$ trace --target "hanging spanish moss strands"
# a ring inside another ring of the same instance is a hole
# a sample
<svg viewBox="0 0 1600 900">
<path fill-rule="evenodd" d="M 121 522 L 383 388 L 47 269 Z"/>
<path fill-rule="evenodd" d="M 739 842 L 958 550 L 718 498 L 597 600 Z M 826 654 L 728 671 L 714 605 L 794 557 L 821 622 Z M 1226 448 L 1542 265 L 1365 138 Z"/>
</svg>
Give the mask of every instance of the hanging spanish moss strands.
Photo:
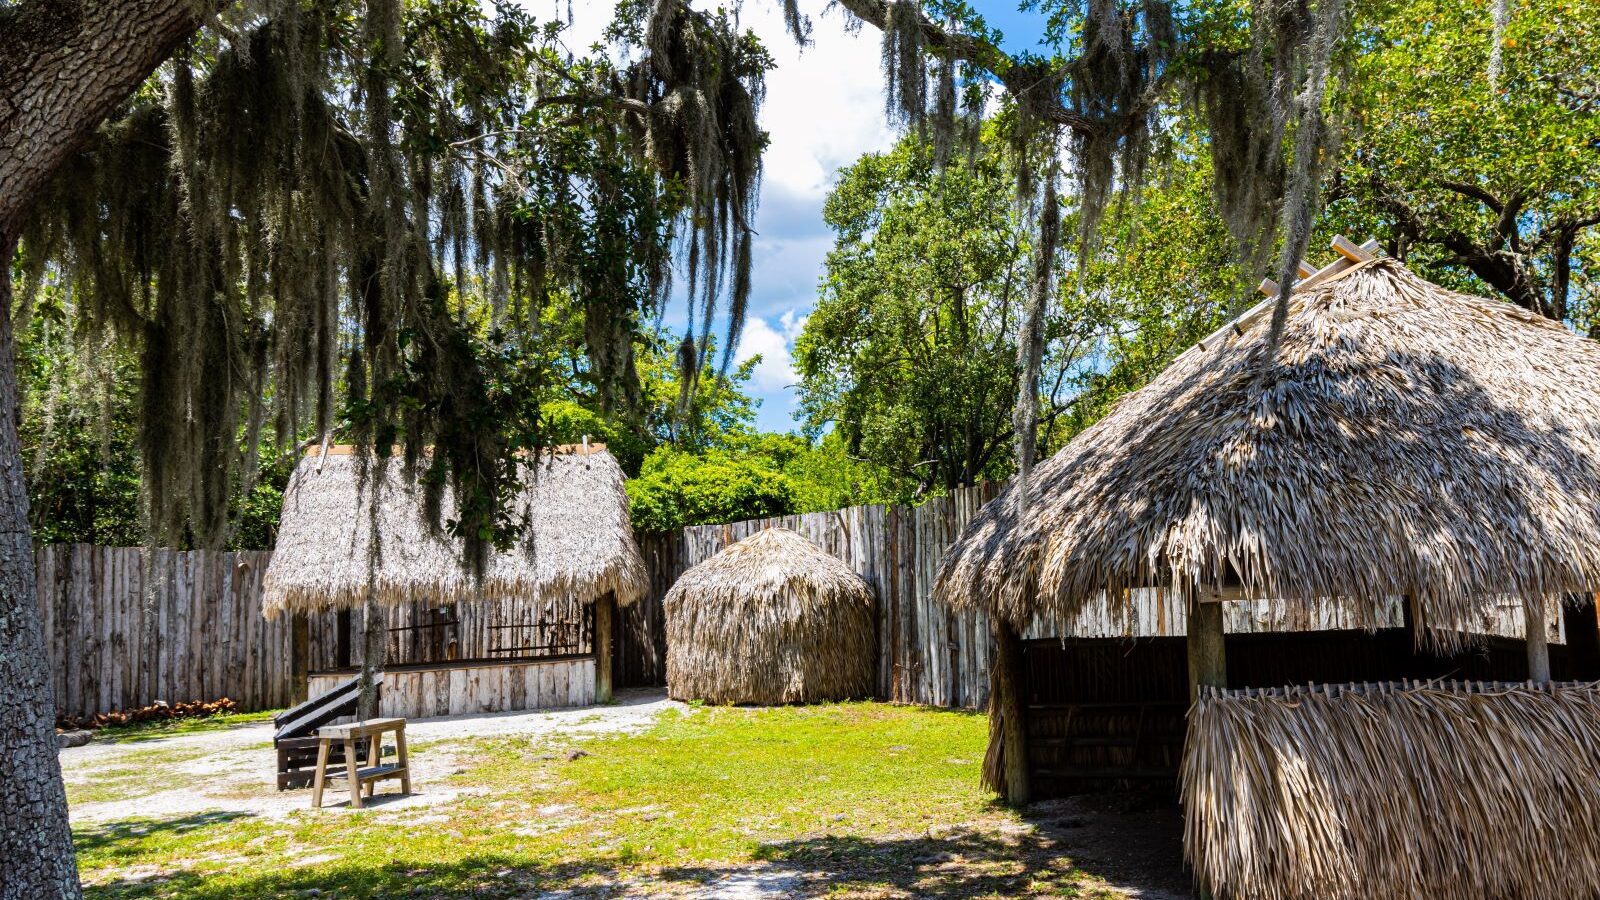
<svg viewBox="0 0 1600 900">
<path fill-rule="evenodd" d="M 1018 346 L 1019 391 L 1014 411 L 1014 427 L 1017 449 L 1017 488 L 1014 495 L 1019 515 L 1024 514 L 1029 498 L 1028 482 L 1035 460 L 1038 425 L 1038 403 L 1043 355 L 1045 350 L 1044 325 L 1055 279 L 1057 250 L 1060 231 L 1060 204 L 1057 192 L 1058 175 L 1052 168 L 1044 179 L 1037 212 L 1038 242 L 1034 252 L 1033 278 L 1023 318 Z"/>
<path fill-rule="evenodd" d="M 1490 56 L 1487 68 L 1487 77 L 1492 89 L 1497 89 L 1503 69 L 1503 57 L 1505 32 L 1510 23 L 1511 9 L 1511 0 L 1493 0 L 1492 9 L 1492 31 Z"/>
<path fill-rule="evenodd" d="M 506 507 L 525 450 L 542 442 L 537 401 L 543 370 L 527 372 L 507 361 L 534 357 L 546 297 L 572 298 L 581 312 L 588 371 L 602 406 L 626 414 L 640 405 L 633 349 L 639 330 L 666 306 L 675 238 L 693 257 L 695 330 L 682 353 L 685 371 L 698 373 L 725 293 L 734 350 L 750 291 L 751 231 L 765 137 L 756 123 L 769 56 L 727 16 L 697 13 L 684 4 L 639 4 L 655 26 L 638 32 L 648 52 L 629 70 L 561 54 L 547 32 L 513 9 L 494 18 L 394 0 L 338 5 L 272 0 L 201 34 L 87 144 L 52 187 L 23 236 L 20 311 L 48 279 L 61 284 L 77 340 L 112 338 L 141 360 L 141 435 L 152 541 L 215 546 L 227 538 L 227 498 L 254 481 L 261 440 L 273 440 L 280 451 L 330 435 L 384 453 L 400 451 L 402 468 L 426 486 L 430 516 L 446 488 L 457 499 L 455 519 L 433 523 L 461 535 L 469 564 L 517 531 L 517 515 Z"/>
<path fill-rule="evenodd" d="M 1309 38 L 1303 42 L 1305 61 L 1304 87 L 1294 99 L 1292 113 L 1283 117 L 1297 119 L 1293 156 L 1283 202 L 1283 246 L 1278 268 L 1280 292 L 1273 310 L 1266 349 L 1267 361 L 1274 361 L 1288 311 L 1289 295 L 1298 276 L 1298 265 L 1306 253 L 1319 204 L 1321 176 L 1325 161 L 1334 155 L 1335 131 L 1324 113 L 1324 102 L 1337 35 L 1343 31 L 1344 0 L 1320 0 L 1314 13 L 1308 16 Z M 1279 66 L 1291 65 L 1290 60 L 1280 59 Z"/>
<path fill-rule="evenodd" d="M 922 28 L 923 18 L 919 3 L 909 0 L 892 0 L 887 4 L 887 17 L 882 32 L 882 64 L 885 80 L 885 112 L 890 122 L 922 134 L 926 120 L 927 94 L 927 78 Z"/>
<path fill-rule="evenodd" d="M 720 297 L 726 284 L 733 284 L 729 300 L 731 329 L 723 369 L 731 359 L 748 300 L 752 231 L 767 135 L 757 124 L 765 90 L 763 74 L 772 61 L 754 38 L 739 32 L 728 13 L 698 13 L 677 0 L 655 0 L 644 33 L 645 56 L 630 68 L 625 81 L 628 96 L 649 111 L 629 116 L 650 158 L 663 177 L 680 183 L 686 196 L 679 219 L 688 276 L 688 335 L 699 339 L 680 350 L 680 373 L 691 395 L 708 348 Z M 798 10 L 790 3 L 784 9 L 798 21 Z"/>
</svg>

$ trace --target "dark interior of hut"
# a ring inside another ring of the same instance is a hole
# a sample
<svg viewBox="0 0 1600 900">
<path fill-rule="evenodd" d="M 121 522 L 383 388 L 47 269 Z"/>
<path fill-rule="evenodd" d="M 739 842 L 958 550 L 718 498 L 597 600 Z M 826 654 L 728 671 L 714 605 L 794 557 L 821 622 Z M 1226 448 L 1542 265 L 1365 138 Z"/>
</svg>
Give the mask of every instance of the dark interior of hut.
<svg viewBox="0 0 1600 900">
<path fill-rule="evenodd" d="M 1178 803 L 1177 774 L 1182 755 L 1189 693 L 1186 637 L 1047 639 L 1024 642 L 1027 739 L 1031 787 L 1037 800 L 1102 791 L 1136 791 L 1158 802 Z M 1479 635 L 1470 649 L 1448 656 L 1417 649 L 1410 628 L 1390 628 L 1370 632 L 1362 630 L 1229 634 L 1224 638 L 1228 688 L 1421 680 L 1519 681 L 1527 677 L 1526 645 L 1521 639 Z M 1556 681 L 1600 679 L 1600 635 L 1593 602 L 1563 609 L 1567 642 L 1549 644 L 1551 675 Z"/>
</svg>

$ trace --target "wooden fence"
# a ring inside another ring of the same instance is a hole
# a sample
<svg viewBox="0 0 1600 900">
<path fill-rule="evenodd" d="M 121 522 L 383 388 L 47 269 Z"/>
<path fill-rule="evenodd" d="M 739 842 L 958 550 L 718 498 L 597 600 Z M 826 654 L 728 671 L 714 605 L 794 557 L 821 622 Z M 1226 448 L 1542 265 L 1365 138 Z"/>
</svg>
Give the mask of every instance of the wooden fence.
<svg viewBox="0 0 1600 900">
<path fill-rule="evenodd" d="M 293 701 L 288 618 L 269 623 L 260 616 L 261 582 L 270 552 L 156 551 L 147 570 L 142 549 L 65 545 L 38 548 L 36 555 L 41 605 L 59 712 L 77 716 L 152 703 L 230 697 L 246 709 L 280 708 Z M 934 601 L 931 588 L 943 554 L 973 515 L 1001 486 L 980 485 L 910 507 L 874 505 L 638 536 L 650 579 L 650 592 L 618 617 L 615 680 L 620 687 L 665 683 L 665 630 L 661 599 L 682 572 L 728 545 L 772 524 L 807 535 L 874 584 L 878 598 L 878 697 L 929 706 L 982 708 L 986 702 L 992 648 L 987 617 L 975 611 L 958 612 Z M 1185 634 L 1185 610 L 1176 597 L 1151 589 L 1127 617 L 1112 614 L 1107 604 L 1092 605 L 1073 622 L 1033 622 L 1026 637 L 1171 637 Z M 1227 604 L 1226 629 L 1231 633 L 1317 631 L 1356 628 L 1354 619 L 1336 605 L 1294 606 L 1256 602 Z M 497 656 L 496 627 L 534 617 L 463 604 L 453 629 L 461 656 Z M 391 638 L 391 659 L 426 660 L 423 608 L 400 607 L 390 614 L 390 627 L 407 628 Z M 311 669 L 330 668 L 335 661 L 338 630 L 334 613 L 311 616 Z M 1475 631 L 1521 638 L 1521 606 L 1510 598 Z M 360 662 L 360 610 L 351 612 L 350 661 Z M 1397 601 L 1384 611 L 1380 625 L 1398 628 L 1403 618 Z M 1551 605 L 1550 639 L 1562 642 L 1561 618 Z"/>
<path fill-rule="evenodd" d="M 171 703 L 229 697 L 247 710 L 289 706 L 291 689 L 288 621 L 267 622 L 260 613 L 261 581 L 271 553 L 156 550 L 148 559 L 145 549 L 75 545 L 37 547 L 35 556 L 43 630 L 49 654 L 58 714 L 80 716 L 163 701 Z"/>
</svg>

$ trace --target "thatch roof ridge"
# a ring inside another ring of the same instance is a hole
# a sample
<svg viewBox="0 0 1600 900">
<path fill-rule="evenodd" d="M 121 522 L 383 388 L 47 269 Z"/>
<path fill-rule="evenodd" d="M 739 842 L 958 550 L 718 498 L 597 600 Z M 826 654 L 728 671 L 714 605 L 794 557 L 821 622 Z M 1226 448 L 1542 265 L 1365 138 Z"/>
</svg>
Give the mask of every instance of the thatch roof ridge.
<svg viewBox="0 0 1600 900">
<path fill-rule="evenodd" d="M 589 453 L 545 453 L 532 462 L 516 505 L 531 525 L 520 547 L 491 554 L 481 584 L 463 567 L 459 543 L 434 531 L 424 519 L 420 486 L 406 477 L 398 460 L 387 463 L 381 486 L 374 475 L 363 485 L 359 473 L 361 458 L 355 455 L 309 455 L 300 461 L 286 491 L 276 550 L 264 580 L 266 614 L 358 606 L 368 597 L 369 522 L 373 490 L 378 487 L 380 554 L 374 586 L 380 602 L 390 604 L 420 601 L 441 605 L 466 600 L 573 599 L 587 604 L 610 592 L 624 606 L 644 595 L 649 578 L 630 527 L 623 473 L 610 453 L 592 446 Z M 443 519 L 453 514 L 453 499 L 445 492 Z"/>
<path fill-rule="evenodd" d="M 1447 628 L 1469 621 L 1491 595 L 1545 595 L 1600 586 L 1600 345 L 1510 304 L 1449 291 L 1424 281 L 1393 259 L 1377 259 L 1294 296 L 1275 366 L 1262 371 L 1268 324 L 1264 316 L 1223 341 L 1187 350 L 1145 388 L 1132 393 L 1032 474 L 1028 512 L 1019 521 L 1013 484 L 969 523 L 942 565 L 935 592 L 947 602 L 982 605 L 1022 623 L 1034 615 L 1069 616 L 1099 594 L 1140 586 L 1170 586 L 1184 592 L 1236 581 L 1246 596 L 1299 600 L 1352 599 L 1369 605 L 1381 597 L 1409 593 L 1423 606 L 1424 624 Z"/>
<path fill-rule="evenodd" d="M 683 573 L 662 599 L 667 626 L 667 671 L 670 696 L 719 703 L 784 703 L 871 696 L 876 644 L 873 589 L 868 582 L 842 561 L 803 535 L 781 527 L 768 528 L 727 547 Z"/>
</svg>

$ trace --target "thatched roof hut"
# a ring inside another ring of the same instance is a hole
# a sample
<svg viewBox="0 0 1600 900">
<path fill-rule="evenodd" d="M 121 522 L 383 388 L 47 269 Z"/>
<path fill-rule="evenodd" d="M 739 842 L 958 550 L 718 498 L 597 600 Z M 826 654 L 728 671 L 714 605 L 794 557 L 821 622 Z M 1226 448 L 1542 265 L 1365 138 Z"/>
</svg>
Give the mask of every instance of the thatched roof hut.
<svg viewBox="0 0 1600 900">
<path fill-rule="evenodd" d="M 547 598 L 591 603 L 609 594 L 624 606 L 644 595 L 649 580 L 630 527 L 623 472 L 610 454 L 598 445 L 589 449 L 565 448 L 539 456 L 516 504 L 532 526 L 519 548 L 491 554 L 481 584 L 464 568 L 458 543 L 430 528 L 424 518 L 421 486 L 402 477 L 399 462 L 390 462 L 378 494 L 379 562 L 374 583 L 378 601 L 389 606 L 418 600 L 439 606 L 464 600 L 521 600 Z M 265 579 L 264 611 L 268 615 L 362 606 L 368 595 L 371 506 L 375 485 L 371 476 L 365 485 L 359 476 L 358 459 L 348 448 L 335 448 L 324 458 L 315 453 L 302 459 L 286 490 L 277 546 Z M 447 495 L 442 506 L 448 519 L 454 502 Z"/>
<path fill-rule="evenodd" d="M 1593 779 L 1600 712 L 1593 687 L 1411 687 L 1404 673 L 1460 649 L 1464 632 L 1509 594 L 1524 602 L 1527 677 L 1548 683 L 1551 671 L 1542 606 L 1553 596 L 1574 600 L 1600 586 L 1600 345 L 1511 304 L 1451 292 L 1343 241 L 1345 260 L 1307 278 L 1293 295 L 1277 349 L 1270 346 L 1268 315 L 1251 312 L 1196 346 L 1037 469 L 1026 487 L 1013 485 L 972 519 L 941 567 L 935 593 L 946 602 L 978 605 L 998 615 L 987 781 L 1016 801 L 1050 768 L 1032 765 L 1028 733 L 1053 734 L 1052 710 L 1026 704 L 1053 676 L 1014 629 L 1035 617 L 1066 619 L 1097 598 L 1126 605 L 1134 587 L 1166 587 L 1186 600 L 1187 731 L 1182 764 L 1187 853 L 1203 886 L 1223 898 L 1600 896 L 1596 822 L 1584 809 Z M 1410 597 L 1404 633 L 1426 629 L 1431 643 L 1347 632 L 1231 643 L 1252 652 L 1228 659 L 1220 600 L 1346 605 L 1370 629 L 1386 599 Z M 1296 693 L 1269 673 L 1305 668 L 1342 669 L 1351 660 L 1377 676 Z M 1590 603 L 1580 637 L 1594 664 L 1597 621 Z M 1258 675 L 1236 677 L 1253 659 Z"/>
<path fill-rule="evenodd" d="M 1410 595 L 1423 628 L 1460 629 L 1505 594 L 1536 597 L 1600 587 L 1600 345 L 1512 304 L 1447 291 L 1386 258 L 1366 262 L 1293 295 L 1276 362 L 1267 358 L 1268 316 L 1245 320 L 1180 355 L 1166 370 L 1033 472 L 1025 515 L 1019 517 L 1015 484 L 972 519 L 941 567 L 936 594 L 951 603 L 975 603 L 1020 624 L 1035 616 L 1068 617 L 1105 591 L 1117 603 L 1128 588 L 1161 585 L 1189 595 L 1347 601 L 1371 611 L 1381 598 Z"/>
<path fill-rule="evenodd" d="M 667 677 L 670 697 L 718 703 L 780 704 L 869 697 L 872 692 L 876 646 L 874 599 L 870 585 L 849 567 L 804 536 L 783 528 L 769 528 L 734 544 L 683 573 L 663 599 L 667 628 Z"/>
</svg>

